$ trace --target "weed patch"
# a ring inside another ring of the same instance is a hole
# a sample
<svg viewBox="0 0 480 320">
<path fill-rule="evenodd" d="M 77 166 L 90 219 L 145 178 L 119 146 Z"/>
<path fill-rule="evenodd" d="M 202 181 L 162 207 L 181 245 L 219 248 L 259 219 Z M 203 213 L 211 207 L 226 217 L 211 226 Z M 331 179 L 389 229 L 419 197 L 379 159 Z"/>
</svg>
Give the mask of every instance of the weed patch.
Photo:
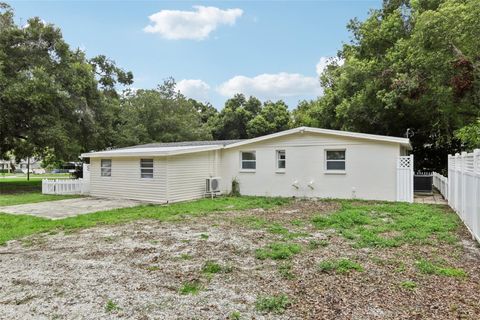
<svg viewBox="0 0 480 320">
<path fill-rule="evenodd" d="M 400 283 L 400 286 L 405 289 L 413 291 L 414 290 L 417 288 L 417 284 L 413 281 L 404 281 Z"/>
<path fill-rule="evenodd" d="M 268 313 L 269 312 L 280 314 L 285 312 L 285 311 L 291 303 L 287 295 L 283 294 L 273 296 L 262 296 L 258 297 L 255 306 L 258 311 L 264 312 Z"/>
<path fill-rule="evenodd" d="M 433 275 L 437 275 L 449 277 L 466 277 L 467 273 L 463 269 L 459 268 L 445 267 L 443 264 L 437 263 L 423 259 L 416 261 L 416 265 L 420 272 L 426 274 Z"/>
<path fill-rule="evenodd" d="M 355 247 L 397 247 L 406 243 L 415 244 L 428 244 L 435 240 L 450 243 L 457 242 L 454 233 L 459 224 L 457 216 L 446 212 L 442 207 L 419 204 L 395 203 L 376 203 L 362 202 L 355 205 L 348 201 L 342 201 L 340 210 L 329 215 L 317 215 L 312 220 L 313 225 L 319 229 L 334 229 L 346 238 L 353 241 Z"/>
<path fill-rule="evenodd" d="M 108 300 L 105 306 L 105 311 L 109 313 L 112 312 L 121 310 L 121 309 L 114 301 L 110 300 Z"/>
<path fill-rule="evenodd" d="M 286 243 L 272 243 L 263 248 L 255 250 L 255 257 L 261 260 L 264 260 L 269 258 L 273 260 L 279 260 L 288 259 L 292 256 L 300 252 L 302 248 L 298 244 Z"/>
<path fill-rule="evenodd" d="M 179 290 L 180 294 L 185 295 L 195 295 L 199 293 L 202 287 L 201 288 L 201 283 L 197 280 L 193 280 L 195 281 L 184 282 L 180 288 Z"/>
<path fill-rule="evenodd" d="M 363 267 L 359 264 L 349 259 L 345 258 L 341 259 L 335 260 L 334 259 L 322 261 L 319 265 L 319 270 L 322 272 L 334 272 L 342 274 L 347 273 L 351 271 L 357 271 L 361 272 L 363 271 Z"/>
</svg>

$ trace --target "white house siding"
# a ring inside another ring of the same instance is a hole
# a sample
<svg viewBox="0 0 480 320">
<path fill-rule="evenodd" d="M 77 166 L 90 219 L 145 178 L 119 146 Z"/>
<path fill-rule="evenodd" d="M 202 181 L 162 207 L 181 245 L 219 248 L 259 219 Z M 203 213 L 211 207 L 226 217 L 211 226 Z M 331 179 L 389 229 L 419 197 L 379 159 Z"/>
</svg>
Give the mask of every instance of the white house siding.
<svg viewBox="0 0 480 320">
<path fill-rule="evenodd" d="M 116 157 L 114 158 L 102 158 L 112 160 L 112 166 L 111 177 L 102 177 L 100 173 L 100 168 L 101 158 L 91 158 L 90 173 L 90 194 L 93 196 L 115 198 L 124 198 L 164 203 L 167 202 L 167 182 L 166 175 L 167 163 L 165 158 L 154 158 L 154 179 L 142 179 L 140 176 L 140 157 Z"/>
<path fill-rule="evenodd" d="M 219 151 L 208 151 L 206 152 L 202 152 L 168 157 L 168 196 L 169 202 L 175 202 L 194 199 L 203 197 L 205 194 L 206 182 L 206 178 L 216 176 L 218 173 L 218 168 L 220 159 L 218 158 Z"/>
<path fill-rule="evenodd" d="M 231 189 L 231 180 L 237 178 L 240 183 L 240 192 L 245 195 L 286 196 L 330 198 L 353 198 L 385 200 L 395 201 L 396 197 L 396 161 L 401 152 L 398 144 L 312 133 L 296 133 L 291 135 L 252 144 L 222 150 L 222 167 L 221 174 L 223 181 L 222 187 L 225 193 Z M 325 152 L 329 149 L 346 149 L 346 174 L 330 174 L 325 171 Z M 256 151 L 256 172 L 243 172 L 240 168 L 240 151 Z M 284 173 L 276 173 L 276 150 L 286 150 L 286 168 Z M 298 181 L 298 190 L 292 186 L 293 181 Z M 307 185 L 312 181 L 313 190 Z"/>
</svg>

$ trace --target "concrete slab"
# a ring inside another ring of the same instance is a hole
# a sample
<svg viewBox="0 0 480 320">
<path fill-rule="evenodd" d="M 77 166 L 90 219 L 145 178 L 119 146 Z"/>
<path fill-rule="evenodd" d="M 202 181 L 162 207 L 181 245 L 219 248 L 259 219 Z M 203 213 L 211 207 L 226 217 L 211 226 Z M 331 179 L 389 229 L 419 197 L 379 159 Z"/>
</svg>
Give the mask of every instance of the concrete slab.
<svg viewBox="0 0 480 320">
<path fill-rule="evenodd" d="M 416 203 L 433 204 L 448 205 L 448 203 L 439 192 L 435 189 L 434 189 L 432 194 L 415 194 L 414 197 L 414 202 Z"/>
<path fill-rule="evenodd" d="M 9 206 L 0 207 L 0 212 L 19 215 L 31 215 L 55 220 L 85 214 L 101 211 L 130 207 L 146 204 L 145 202 L 123 199 L 112 199 L 100 198 L 86 197 L 84 198 L 80 198 L 34 203 Z"/>
</svg>

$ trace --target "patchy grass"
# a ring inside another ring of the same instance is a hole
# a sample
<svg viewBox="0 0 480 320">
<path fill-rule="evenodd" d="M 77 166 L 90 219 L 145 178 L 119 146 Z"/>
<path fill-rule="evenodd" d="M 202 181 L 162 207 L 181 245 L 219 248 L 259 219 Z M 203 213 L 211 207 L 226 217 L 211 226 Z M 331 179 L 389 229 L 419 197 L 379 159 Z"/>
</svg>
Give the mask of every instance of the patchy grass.
<svg viewBox="0 0 480 320">
<path fill-rule="evenodd" d="M 0 245 L 5 244 L 7 241 L 38 233 L 54 231 L 69 231 L 82 228 L 122 223 L 142 219 L 151 219 L 163 221 L 181 220 L 189 216 L 202 216 L 212 213 L 260 208 L 267 209 L 284 204 L 288 203 L 289 199 L 281 198 L 251 197 L 221 197 L 213 200 L 209 199 L 203 199 L 191 202 L 177 203 L 165 206 L 163 205 L 148 205 L 104 211 L 58 220 L 51 220 L 25 215 L 10 215 L 0 213 Z"/>
<path fill-rule="evenodd" d="M 361 272 L 363 271 L 363 267 L 359 264 L 351 260 L 346 258 L 341 258 L 343 259 L 334 260 L 336 259 L 326 260 L 322 261 L 319 265 L 319 270 L 322 272 L 330 273 L 328 272 L 334 272 L 342 274 L 348 273 L 351 271 L 356 271 Z"/>
<path fill-rule="evenodd" d="M 194 295 L 198 294 L 201 290 L 202 288 L 201 283 L 197 280 L 192 280 L 194 281 L 184 282 L 179 290 L 179 293 L 183 295 Z"/>
<path fill-rule="evenodd" d="M 273 234 L 280 235 L 285 240 L 290 240 L 295 238 L 308 236 L 310 234 L 303 232 L 292 232 L 287 228 L 279 223 L 271 222 L 266 220 L 266 219 L 254 216 L 250 216 L 246 217 L 240 217 L 235 219 L 234 221 L 247 227 L 254 229 L 263 229 Z"/>
<path fill-rule="evenodd" d="M 425 274 L 432 275 L 437 275 L 449 277 L 466 277 L 467 273 L 463 269 L 459 268 L 446 267 L 441 263 L 435 263 L 428 260 L 423 259 L 416 261 L 416 265 L 420 272 Z"/>
<path fill-rule="evenodd" d="M 411 281 L 407 280 L 400 283 L 400 286 L 405 289 L 412 291 L 416 289 L 417 288 L 417 284 L 413 281 Z"/>
<path fill-rule="evenodd" d="M 208 240 L 209 236 L 210 235 L 206 234 L 202 233 L 201 235 L 200 233 L 200 238 L 203 240 Z"/>
<path fill-rule="evenodd" d="M 320 248 L 320 247 L 324 247 L 328 246 L 329 242 L 326 240 L 310 240 L 308 244 L 308 247 L 310 250 L 314 250 Z"/>
<path fill-rule="evenodd" d="M 285 311 L 291 304 L 290 300 L 287 295 L 283 294 L 273 296 L 262 296 L 258 297 L 256 301 L 255 306 L 257 310 L 263 312 L 268 313 L 270 312 L 280 314 L 284 313 Z"/>
<path fill-rule="evenodd" d="M 443 207 L 421 204 L 369 202 L 356 201 L 355 203 L 350 201 L 340 201 L 341 207 L 339 211 L 328 215 L 316 215 L 311 222 L 319 229 L 335 229 L 344 237 L 353 241 L 354 247 L 396 247 L 407 243 L 412 244 L 426 244 L 436 241 L 442 241 L 453 244 L 457 239 L 453 232 L 459 225 L 459 220 L 456 216 L 445 211 Z"/>
<path fill-rule="evenodd" d="M 294 279 L 295 277 L 294 273 L 292 271 L 292 264 L 288 262 L 286 263 L 281 264 L 278 266 L 278 270 L 282 278 L 289 280 Z"/>
<path fill-rule="evenodd" d="M 300 245 L 293 243 L 271 243 L 265 247 L 255 250 L 255 257 L 261 260 L 269 259 L 276 260 L 281 260 L 288 259 L 292 256 L 302 251 Z"/>
<path fill-rule="evenodd" d="M 222 268 L 221 265 L 213 261 L 207 261 L 202 268 L 202 273 L 209 274 L 214 274 L 222 272 Z"/>
<path fill-rule="evenodd" d="M 36 203 L 41 202 L 68 199 L 81 197 L 76 195 L 49 195 L 43 194 L 36 192 L 28 192 L 30 193 L 25 193 L 5 194 L 0 196 L 0 206 L 6 206 L 22 204 L 31 203 Z"/>
<path fill-rule="evenodd" d="M 105 306 L 105 311 L 109 313 L 112 312 L 117 311 L 122 309 L 113 301 L 112 300 L 108 300 Z"/>
<path fill-rule="evenodd" d="M 231 312 L 228 318 L 230 320 L 240 320 L 241 318 L 241 313 L 238 311 L 235 311 Z"/>
</svg>

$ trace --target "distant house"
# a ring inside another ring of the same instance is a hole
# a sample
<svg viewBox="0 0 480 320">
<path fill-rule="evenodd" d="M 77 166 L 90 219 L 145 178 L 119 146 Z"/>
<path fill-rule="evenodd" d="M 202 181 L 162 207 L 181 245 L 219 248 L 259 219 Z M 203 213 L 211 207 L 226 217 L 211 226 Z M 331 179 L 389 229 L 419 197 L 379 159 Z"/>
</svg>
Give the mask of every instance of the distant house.
<svg viewBox="0 0 480 320">
<path fill-rule="evenodd" d="M 92 196 L 126 198 L 165 203 L 201 198 L 209 191 L 206 184 L 208 178 L 218 178 L 220 193 L 230 193 L 234 178 L 239 184 L 242 195 L 297 197 L 339 198 L 356 198 L 394 201 L 399 200 L 402 185 L 397 171 L 401 156 L 406 156 L 411 148 L 409 139 L 403 138 L 314 128 L 300 127 L 282 132 L 245 140 L 180 142 L 181 143 L 156 143 L 111 150 L 82 154 L 82 158 L 90 158 L 90 188 Z"/>
</svg>

